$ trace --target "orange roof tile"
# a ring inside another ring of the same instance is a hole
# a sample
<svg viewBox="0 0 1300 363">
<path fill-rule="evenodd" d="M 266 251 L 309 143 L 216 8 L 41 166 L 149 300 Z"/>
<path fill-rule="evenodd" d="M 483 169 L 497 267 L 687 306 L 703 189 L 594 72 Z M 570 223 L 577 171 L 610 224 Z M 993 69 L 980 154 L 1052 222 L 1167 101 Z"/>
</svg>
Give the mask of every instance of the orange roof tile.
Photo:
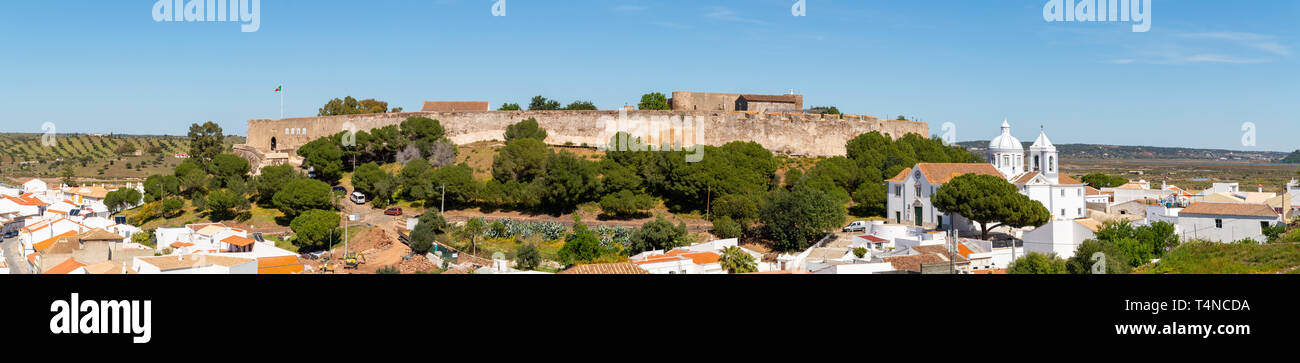
<svg viewBox="0 0 1300 363">
<path fill-rule="evenodd" d="M 887 181 L 894 182 L 902 182 L 905 180 L 907 175 L 909 175 L 912 169 L 911 168 L 907 168 L 900 172 L 899 174 L 892 178 L 887 180 Z"/>
<path fill-rule="evenodd" d="M 719 261 L 720 257 L 717 253 L 711 252 L 699 252 L 695 253 L 682 254 L 682 257 L 686 257 L 691 259 L 693 263 L 698 265 L 712 263 Z"/>
<path fill-rule="evenodd" d="M 174 248 L 177 248 L 190 247 L 195 245 L 193 243 L 183 242 L 175 242 L 170 245 L 170 246 Z"/>
<path fill-rule="evenodd" d="M 231 236 L 221 241 L 222 242 L 227 243 L 235 246 L 242 247 L 250 245 L 254 243 L 255 241 L 251 239 L 246 238 L 237 236 Z"/>
<path fill-rule="evenodd" d="M 598 264 L 578 265 L 560 272 L 558 274 L 649 274 L 649 271 L 630 263 L 608 263 L 604 264 Z"/>
<path fill-rule="evenodd" d="M 955 177 L 967 174 L 979 174 L 1004 177 L 992 164 L 986 163 L 918 163 L 916 166 L 930 183 L 935 184 L 945 184 Z"/>
<path fill-rule="evenodd" d="M 1278 214 L 1274 209 L 1264 204 L 1234 203 L 1223 203 L 1199 202 L 1181 210 L 1180 215 L 1190 214 L 1209 215 L 1232 216 L 1266 217 L 1277 218 Z"/>
<path fill-rule="evenodd" d="M 46 271 L 42 272 L 42 274 L 67 274 L 77 269 L 78 268 L 88 266 L 80 262 L 79 262 L 72 258 L 69 259 L 53 267 Z"/>
<path fill-rule="evenodd" d="M 36 262 L 36 258 L 41 254 L 37 253 L 32 253 L 26 256 L 26 257 L 29 262 L 33 264 L 37 263 Z"/>
<path fill-rule="evenodd" d="M 1081 185 L 1086 184 L 1079 181 L 1067 175 L 1058 175 L 1058 184 L 1067 185 Z"/>
<path fill-rule="evenodd" d="M 25 194 L 18 197 L 8 196 L 3 197 L 12 201 L 17 204 L 25 206 L 42 206 L 47 204 L 35 198 L 30 194 Z"/>
<path fill-rule="evenodd" d="M 49 247 L 58 240 L 65 237 L 73 237 L 77 235 L 77 231 L 69 231 L 62 234 L 58 235 L 46 240 L 33 244 L 33 249 L 39 251 L 44 250 Z"/>
<path fill-rule="evenodd" d="M 280 256 L 276 257 L 266 257 L 258 259 L 258 274 L 295 274 L 303 271 L 303 266 L 296 256 Z"/>
</svg>

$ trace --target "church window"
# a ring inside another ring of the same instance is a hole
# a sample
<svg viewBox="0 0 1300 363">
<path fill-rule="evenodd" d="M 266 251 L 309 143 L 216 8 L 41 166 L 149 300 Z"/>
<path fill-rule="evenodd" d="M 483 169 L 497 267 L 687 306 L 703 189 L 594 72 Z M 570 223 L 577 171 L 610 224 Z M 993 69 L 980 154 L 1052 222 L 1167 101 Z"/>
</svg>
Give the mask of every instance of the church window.
<svg viewBox="0 0 1300 363">
<path fill-rule="evenodd" d="M 1217 219 L 1215 220 L 1216 228 L 1222 229 L 1223 227 L 1223 220 L 1221 219 Z"/>
<path fill-rule="evenodd" d="M 1056 166 L 1054 157 L 1050 156 L 1048 158 L 1048 172 L 1055 172 Z"/>
</svg>

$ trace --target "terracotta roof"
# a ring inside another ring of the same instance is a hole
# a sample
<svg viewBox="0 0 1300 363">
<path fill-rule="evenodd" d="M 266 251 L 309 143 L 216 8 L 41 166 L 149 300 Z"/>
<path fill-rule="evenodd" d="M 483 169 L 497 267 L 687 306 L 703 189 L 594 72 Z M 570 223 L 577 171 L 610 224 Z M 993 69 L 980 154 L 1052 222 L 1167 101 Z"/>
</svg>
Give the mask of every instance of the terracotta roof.
<svg viewBox="0 0 1300 363">
<path fill-rule="evenodd" d="M 251 239 L 246 238 L 237 236 L 231 236 L 222 240 L 221 242 L 227 243 L 235 246 L 242 247 L 250 245 L 254 243 L 255 241 Z"/>
<path fill-rule="evenodd" d="M 170 246 L 174 248 L 191 247 L 195 245 L 193 243 L 183 242 L 173 242 Z"/>
<path fill-rule="evenodd" d="M 871 235 L 863 235 L 861 236 L 857 236 L 860 238 L 865 239 L 871 242 L 888 242 L 888 240 L 884 239 Z"/>
<path fill-rule="evenodd" d="M 979 174 L 1004 177 L 992 164 L 986 163 L 919 163 L 915 166 L 925 177 L 932 184 L 945 184 L 955 177 L 967 174 Z"/>
<path fill-rule="evenodd" d="M 41 273 L 44 274 L 67 274 L 79 268 L 87 266 L 86 265 L 72 258 L 69 259 Z"/>
<path fill-rule="evenodd" d="M 918 246 L 912 247 L 913 250 L 924 254 L 934 254 L 939 256 L 942 258 L 947 257 L 959 263 L 968 262 L 969 260 L 965 257 L 959 254 L 952 254 L 947 247 L 943 245 L 926 245 L 924 246 Z"/>
<path fill-rule="evenodd" d="M 896 182 L 903 182 L 906 178 L 911 172 L 912 168 L 907 168 L 900 172 L 899 174 L 892 178 L 887 180 L 887 181 Z"/>
<path fill-rule="evenodd" d="M 89 265 L 85 267 L 87 274 L 122 274 L 124 270 L 122 262 L 108 261 Z M 125 273 L 130 274 L 136 273 L 128 268 L 129 269 L 125 269 Z"/>
<path fill-rule="evenodd" d="M 1187 214 L 1208 215 L 1231 216 L 1266 217 L 1276 218 L 1279 215 L 1269 206 L 1262 204 L 1234 203 L 1223 203 L 1197 202 L 1182 210 L 1179 215 Z"/>
<path fill-rule="evenodd" d="M 631 263 L 608 263 L 604 264 L 600 264 L 578 265 L 560 272 L 558 274 L 649 274 L 649 272 Z"/>
<path fill-rule="evenodd" d="M 1002 268 L 993 268 L 995 269 L 991 269 L 977 270 L 971 272 L 974 274 L 1007 274 L 1007 273 L 1006 269 Z"/>
<path fill-rule="evenodd" d="M 740 97 L 748 101 L 768 102 L 798 103 L 798 97 L 795 95 L 768 95 L 748 94 L 740 95 Z"/>
<path fill-rule="evenodd" d="M 38 251 L 42 251 L 48 248 L 52 245 L 57 241 L 63 238 L 68 237 L 75 237 L 78 233 L 75 231 L 69 231 L 62 234 L 58 235 L 46 240 L 36 243 L 32 245 L 34 249 Z"/>
<path fill-rule="evenodd" d="M 255 262 L 255 260 L 250 258 L 234 257 L 215 255 L 206 255 L 191 254 L 187 255 L 177 256 L 136 257 L 140 261 L 157 267 L 162 271 L 209 266 L 216 265 L 230 267 L 251 262 Z"/>
<path fill-rule="evenodd" d="M 1102 193 L 1101 191 L 1097 189 L 1090 186 L 1086 186 L 1085 189 L 1085 195 L 1091 196 L 1096 195 L 1101 195 Z"/>
<path fill-rule="evenodd" d="M 280 256 L 276 257 L 268 257 L 258 258 L 258 274 L 294 274 L 302 272 L 304 268 L 296 256 Z"/>
<path fill-rule="evenodd" d="M 1013 184 L 1026 184 L 1031 181 L 1035 177 L 1041 174 L 1040 172 L 1031 172 L 1020 175 L 1020 176 L 1012 181 Z"/>
<path fill-rule="evenodd" d="M 43 206 L 48 204 L 45 203 L 36 198 L 32 197 L 31 194 L 25 194 L 19 197 L 7 196 L 3 197 L 12 201 L 17 204 L 25 206 Z"/>
<path fill-rule="evenodd" d="M 1086 184 L 1075 179 L 1067 175 L 1058 175 L 1058 184 L 1065 185 L 1082 185 Z"/>
<path fill-rule="evenodd" d="M 37 253 L 32 253 L 27 255 L 26 258 L 29 262 L 29 263 L 34 264 L 36 263 L 36 258 L 40 255 L 37 251 Z"/>
<path fill-rule="evenodd" d="M 113 233 L 101 228 L 97 228 L 78 235 L 77 238 L 82 241 L 120 241 L 125 240 L 125 238 L 115 233 Z"/>
<path fill-rule="evenodd" d="M 681 255 L 684 257 L 690 258 L 693 262 L 693 263 L 698 265 L 719 262 L 720 257 L 717 253 L 711 252 L 699 252 L 695 253 L 690 253 Z"/>
<path fill-rule="evenodd" d="M 934 263 L 947 262 L 941 256 L 933 254 L 922 254 L 918 255 L 896 256 L 881 258 L 885 261 L 890 263 L 895 270 L 920 272 L 922 265 Z"/>
<path fill-rule="evenodd" d="M 78 187 L 68 188 L 63 191 L 66 193 L 80 195 L 84 197 L 99 199 L 104 199 L 108 192 L 105 188 L 96 186 L 90 187 Z"/>
<path fill-rule="evenodd" d="M 1083 218 L 1081 219 L 1076 219 L 1075 222 L 1083 226 L 1093 232 L 1096 232 L 1100 230 L 1102 226 L 1102 223 L 1096 220 L 1089 218 Z"/>
</svg>

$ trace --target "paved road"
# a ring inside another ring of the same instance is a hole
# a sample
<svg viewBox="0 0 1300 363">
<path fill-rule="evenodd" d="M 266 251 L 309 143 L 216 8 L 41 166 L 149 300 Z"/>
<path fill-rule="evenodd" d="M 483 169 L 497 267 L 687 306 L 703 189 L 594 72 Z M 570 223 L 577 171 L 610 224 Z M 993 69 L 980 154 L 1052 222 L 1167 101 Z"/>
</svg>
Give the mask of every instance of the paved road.
<svg viewBox="0 0 1300 363">
<path fill-rule="evenodd" d="M 21 245 L 18 238 L 13 238 L 9 239 L 4 239 L 0 246 L 3 250 L 7 263 L 10 269 L 10 274 L 29 274 L 27 270 L 28 266 L 24 257 L 21 252 Z"/>
</svg>

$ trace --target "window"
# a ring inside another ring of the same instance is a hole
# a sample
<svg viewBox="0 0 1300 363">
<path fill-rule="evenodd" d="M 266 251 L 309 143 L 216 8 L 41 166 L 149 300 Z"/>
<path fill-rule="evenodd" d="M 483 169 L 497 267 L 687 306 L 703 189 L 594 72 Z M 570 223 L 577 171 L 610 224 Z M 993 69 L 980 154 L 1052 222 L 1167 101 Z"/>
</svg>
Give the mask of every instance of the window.
<svg viewBox="0 0 1300 363">
<path fill-rule="evenodd" d="M 1078 215 L 1082 216 L 1083 214 L 1083 208 L 1078 208 Z"/>
<path fill-rule="evenodd" d="M 921 195 L 921 185 L 919 183 L 915 184 L 915 197 L 918 197 L 918 199 Z"/>
<path fill-rule="evenodd" d="M 1063 198 L 1065 195 L 1065 191 L 1063 188 L 1060 192 L 1060 194 Z"/>
<path fill-rule="evenodd" d="M 1260 223 L 1262 231 L 1263 230 L 1270 228 L 1269 223 L 1265 221 L 1261 221 Z"/>
<path fill-rule="evenodd" d="M 1084 190 L 1080 189 L 1076 191 L 1078 196 L 1083 196 L 1083 191 Z"/>
<path fill-rule="evenodd" d="M 1215 222 L 1216 228 L 1220 228 L 1219 229 L 1223 228 L 1223 220 L 1221 219 L 1216 219 Z"/>
<path fill-rule="evenodd" d="M 1048 172 L 1055 172 L 1056 167 L 1055 162 L 1055 160 L 1053 156 L 1049 156 L 1048 159 Z"/>
<path fill-rule="evenodd" d="M 1060 216 L 1064 217 L 1065 215 L 1066 217 L 1066 211 L 1067 210 L 1063 209 L 1062 208 Z"/>
<path fill-rule="evenodd" d="M 896 185 L 895 188 L 895 196 L 900 197 L 902 196 L 901 192 L 902 190 L 902 186 L 900 185 Z"/>
</svg>

